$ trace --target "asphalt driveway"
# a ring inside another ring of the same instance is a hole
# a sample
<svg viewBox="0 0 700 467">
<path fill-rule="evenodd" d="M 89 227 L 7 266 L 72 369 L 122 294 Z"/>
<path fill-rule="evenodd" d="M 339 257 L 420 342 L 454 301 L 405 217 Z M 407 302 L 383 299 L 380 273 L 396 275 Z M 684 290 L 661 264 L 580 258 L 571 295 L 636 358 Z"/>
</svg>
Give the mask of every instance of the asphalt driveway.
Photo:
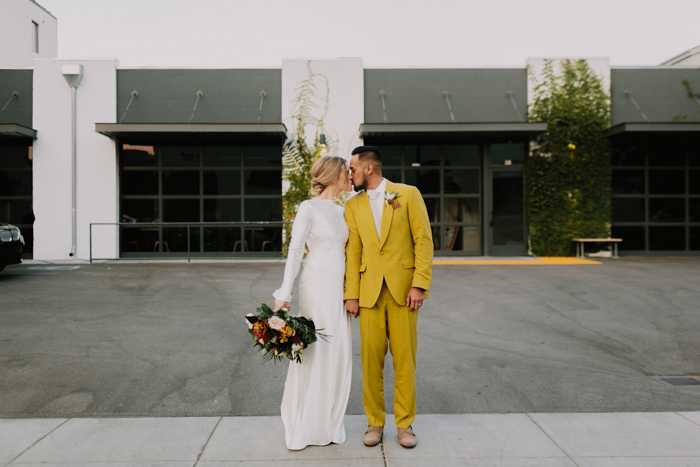
<svg viewBox="0 0 700 467">
<path fill-rule="evenodd" d="M 236 262 L 218 263 L 121 263 L 58 265 L 35 263 L 8 268 L 0 274 L 0 418 L 131 416 L 189 416 L 278 415 L 287 365 L 260 364 L 242 317 L 261 301 L 270 301 L 282 278 L 283 263 Z M 597 265 L 550 266 L 435 265 L 432 295 L 419 314 L 418 413 L 426 414 L 557 412 L 700 411 L 700 386 L 674 386 L 656 380 L 657 375 L 699 375 L 700 367 L 700 258 L 624 258 Z M 348 414 L 362 414 L 359 329 L 355 320 L 353 384 Z M 387 409 L 391 412 L 393 373 L 387 360 Z"/>
</svg>

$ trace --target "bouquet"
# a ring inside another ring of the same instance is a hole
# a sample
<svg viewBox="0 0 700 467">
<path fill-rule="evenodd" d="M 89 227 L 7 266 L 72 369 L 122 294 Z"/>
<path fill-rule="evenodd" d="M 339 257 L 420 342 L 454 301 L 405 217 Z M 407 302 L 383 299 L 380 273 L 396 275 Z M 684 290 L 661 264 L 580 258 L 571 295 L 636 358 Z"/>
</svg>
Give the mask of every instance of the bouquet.
<svg viewBox="0 0 700 467">
<path fill-rule="evenodd" d="M 263 357 L 263 362 L 273 360 L 275 363 L 282 360 L 285 355 L 289 359 L 298 363 L 303 363 L 303 350 L 319 339 L 329 343 L 329 336 L 321 333 L 316 329 L 313 320 L 303 317 L 289 315 L 288 310 L 283 309 L 276 313 L 265 303 L 261 303 L 256 314 L 250 313 L 246 315 L 249 331 L 253 338 L 255 347 L 260 347 Z"/>
</svg>

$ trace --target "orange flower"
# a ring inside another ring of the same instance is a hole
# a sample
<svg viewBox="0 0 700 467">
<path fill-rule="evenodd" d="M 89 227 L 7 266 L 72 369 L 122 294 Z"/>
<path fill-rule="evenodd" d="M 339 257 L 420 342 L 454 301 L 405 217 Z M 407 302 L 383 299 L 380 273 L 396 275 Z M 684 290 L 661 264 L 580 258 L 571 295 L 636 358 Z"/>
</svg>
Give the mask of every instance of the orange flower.
<svg viewBox="0 0 700 467">
<path fill-rule="evenodd" d="M 267 330 L 267 326 L 264 321 L 259 321 L 253 324 L 253 332 L 257 338 L 262 338 L 265 333 Z"/>
<path fill-rule="evenodd" d="M 287 325 L 281 330 L 280 331 L 280 343 L 284 343 L 288 341 L 290 337 L 294 336 L 295 335 L 295 331 L 288 325 Z"/>
</svg>

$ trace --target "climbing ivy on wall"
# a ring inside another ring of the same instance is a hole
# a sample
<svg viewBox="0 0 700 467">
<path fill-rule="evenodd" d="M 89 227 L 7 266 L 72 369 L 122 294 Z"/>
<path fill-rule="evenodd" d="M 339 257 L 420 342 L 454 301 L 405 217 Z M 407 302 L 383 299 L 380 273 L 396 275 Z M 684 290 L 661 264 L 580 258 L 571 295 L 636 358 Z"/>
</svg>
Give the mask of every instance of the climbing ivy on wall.
<svg viewBox="0 0 700 467">
<path fill-rule="evenodd" d="M 694 99 L 696 103 L 700 106 L 700 93 L 694 91 L 691 84 L 690 80 L 686 79 L 681 81 L 681 84 L 684 88 L 686 92 L 687 97 Z M 681 121 L 685 122 L 687 121 L 694 122 L 698 122 L 698 115 L 693 115 L 689 118 L 688 115 L 677 115 L 672 118 L 673 121 Z M 697 112 L 700 113 L 700 107 Z"/>
<path fill-rule="evenodd" d="M 560 73 L 556 74 L 551 60 L 547 62 L 540 76 L 530 76 L 535 84 L 534 97 L 529 109 L 529 121 L 547 122 L 548 131 L 534 139 L 525 167 L 527 198 L 528 232 L 531 253 L 538 256 L 570 256 L 574 250 L 572 238 L 604 238 L 610 235 L 610 196 L 611 188 L 610 147 L 606 132 L 610 125 L 610 99 L 604 88 L 601 80 L 591 69 L 585 60 L 562 60 Z"/>
<path fill-rule="evenodd" d="M 328 80 L 324 75 L 312 72 L 310 62 L 307 62 L 308 75 L 306 79 L 300 83 L 297 89 L 297 96 L 292 114 L 290 118 L 293 130 L 284 146 L 282 155 L 284 192 L 282 199 L 283 205 L 283 220 L 289 222 L 294 220 L 298 207 L 303 201 L 311 198 L 310 190 L 311 186 L 311 168 L 316 161 L 324 155 L 335 154 L 337 150 L 336 139 L 330 135 L 326 135 L 326 144 L 321 144 L 320 135 L 324 133 L 324 119 L 327 115 L 329 102 L 329 91 Z M 283 255 L 287 255 L 287 248 L 291 229 L 285 228 Z M 316 84 L 316 77 L 325 84 L 325 92 L 322 98 L 318 96 L 319 90 Z"/>
</svg>

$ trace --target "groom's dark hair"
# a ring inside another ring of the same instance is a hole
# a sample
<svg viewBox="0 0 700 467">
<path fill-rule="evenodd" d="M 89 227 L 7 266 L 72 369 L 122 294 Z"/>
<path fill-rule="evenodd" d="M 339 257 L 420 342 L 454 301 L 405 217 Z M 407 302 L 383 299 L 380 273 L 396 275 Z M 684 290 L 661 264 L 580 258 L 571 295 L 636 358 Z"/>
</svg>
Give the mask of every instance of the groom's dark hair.
<svg viewBox="0 0 700 467">
<path fill-rule="evenodd" d="M 362 161 L 367 161 L 372 164 L 378 169 L 381 170 L 382 164 L 380 152 L 378 147 L 374 146 L 359 146 L 352 150 L 351 156 L 358 154 L 358 159 Z"/>
</svg>

